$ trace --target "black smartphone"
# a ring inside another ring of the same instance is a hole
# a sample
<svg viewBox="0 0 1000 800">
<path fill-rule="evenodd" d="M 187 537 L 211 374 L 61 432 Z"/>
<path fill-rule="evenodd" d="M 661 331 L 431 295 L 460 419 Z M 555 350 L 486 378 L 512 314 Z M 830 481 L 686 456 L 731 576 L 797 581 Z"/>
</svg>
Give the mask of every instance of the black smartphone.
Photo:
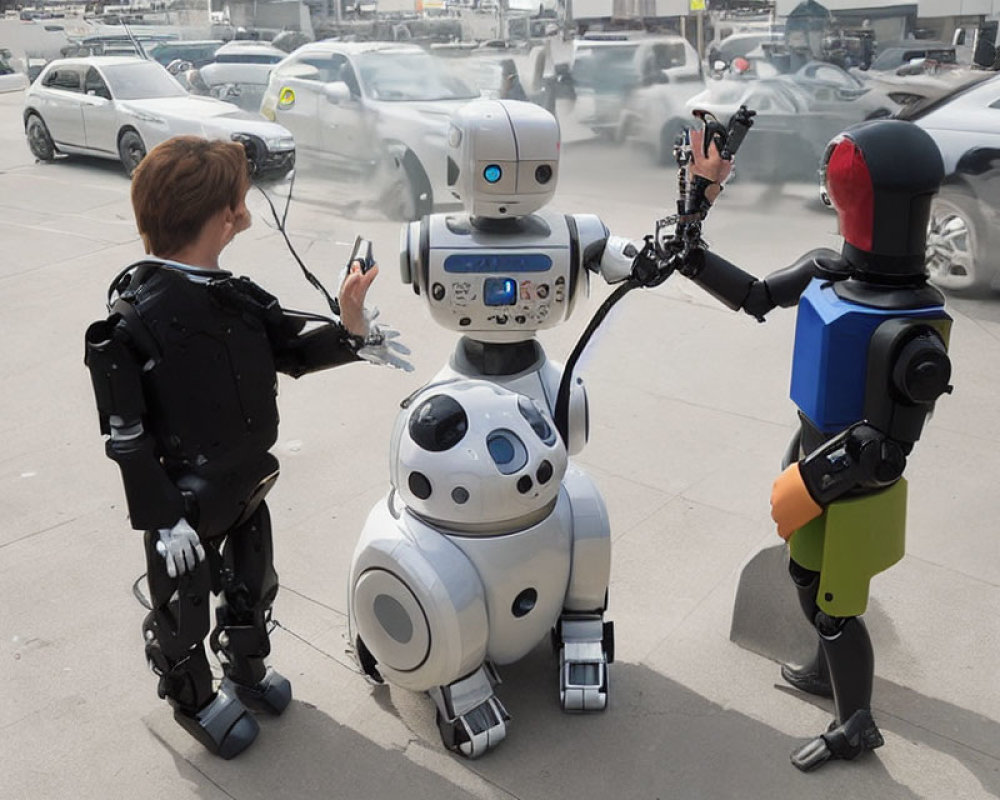
<svg viewBox="0 0 1000 800">
<path fill-rule="evenodd" d="M 355 261 L 361 262 L 361 270 L 362 274 L 366 273 L 374 264 L 371 241 L 359 236 L 356 239 L 348 264 L 349 268 Z"/>
</svg>

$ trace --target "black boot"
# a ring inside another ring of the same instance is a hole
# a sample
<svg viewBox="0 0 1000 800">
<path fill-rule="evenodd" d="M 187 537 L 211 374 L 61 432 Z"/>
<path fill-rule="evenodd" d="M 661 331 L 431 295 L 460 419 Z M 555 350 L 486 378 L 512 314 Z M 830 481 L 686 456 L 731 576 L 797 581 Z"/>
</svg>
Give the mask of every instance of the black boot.
<svg viewBox="0 0 1000 800">
<path fill-rule="evenodd" d="M 187 711 L 178 706 L 173 707 L 175 720 L 210 751 L 224 759 L 231 759 L 249 747 L 259 733 L 259 725 L 239 699 L 223 686 L 219 690 L 213 700 L 200 710 L 195 712 Z"/>
<path fill-rule="evenodd" d="M 830 759 L 852 760 L 864 752 L 878 748 L 884 744 L 884 740 L 871 715 L 869 710 L 858 710 L 844 723 L 838 726 L 834 721 L 828 731 L 803 745 L 790 756 L 794 766 L 803 771 L 809 771 L 818 767 Z"/>
<path fill-rule="evenodd" d="M 788 683 L 803 692 L 823 697 L 833 697 L 833 691 L 826 661 L 821 646 L 812 659 L 801 665 L 791 664 L 781 664 L 781 676 Z"/>
<path fill-rule="evenodd" d="M 272 668 L 268 667 L 264 677 L 254 686 L 245 685 L 237 682 L 228 675 L 222 680 L 222 686 L 239 698 L 246 707 L 254 711 L 265 712 L 274 715 L 280 715 L 289 704 L 292 697 L 292 690 L 290 681 L 279 674 Z"/>
</svg>

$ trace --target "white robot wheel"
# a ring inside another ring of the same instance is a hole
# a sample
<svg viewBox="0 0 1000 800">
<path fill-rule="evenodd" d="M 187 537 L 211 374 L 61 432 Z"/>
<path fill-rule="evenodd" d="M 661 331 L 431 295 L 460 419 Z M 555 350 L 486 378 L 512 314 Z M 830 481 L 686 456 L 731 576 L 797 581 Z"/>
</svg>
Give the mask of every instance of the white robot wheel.
<svg viewBox="0 0 1000 800">
<path fill-rule="evenodd" d="M 416 669 L 424 663 L 430 651 L 431 641 L 430 629 L 423 608 L 413 593 L 399 577 L 385 569 L 369 569 L 359 577 L 354 587 L 354 611 L 360 637 L 379 663 L 401 672 L 408 672 Z"/>
</svg>

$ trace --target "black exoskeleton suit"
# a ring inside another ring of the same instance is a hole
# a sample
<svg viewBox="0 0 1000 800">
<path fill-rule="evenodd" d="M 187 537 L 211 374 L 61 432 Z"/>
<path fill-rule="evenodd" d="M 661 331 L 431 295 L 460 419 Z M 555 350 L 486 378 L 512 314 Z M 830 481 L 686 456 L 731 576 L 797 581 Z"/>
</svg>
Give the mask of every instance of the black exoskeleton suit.
<svg viewBox="0 0 1000 800">
<path fill-rule="evenodd" d="M 228 678 L 253 687 L 265 674 L 263 661 L 269 652 L 268 619 L 279 581 L 273 567 L 270 522 L 264 498 L 278 476 L 278 460 L 268 451 L 277 438 L 277 371 L 297 376 L 355 360 L 358 340 L 333 320 L 305 332 L 312 316 L 282 309 L 277 300 L 251 281 L 224 271 L 187 268 L 146 260 L 122 272 L 109 291 L 110 317 L 87 328 L 85 361 L 90 370 L 108 455 L 121 469 L 132 527 L 144 533 L 152 611 L 143 623 L 147 658 L 160 679 L 159 693 L 185 712 L 197 711 L 213 698 L 212 679 L 203 641 L 210 628 L 209 591 L 222 595 L 211 643 L 222 659 Z M 171 579 L 156 548 L 159 529 L 172 527 L 182 516 L 196 529 L 207 556 L 189 573 Z"/>
</svg>

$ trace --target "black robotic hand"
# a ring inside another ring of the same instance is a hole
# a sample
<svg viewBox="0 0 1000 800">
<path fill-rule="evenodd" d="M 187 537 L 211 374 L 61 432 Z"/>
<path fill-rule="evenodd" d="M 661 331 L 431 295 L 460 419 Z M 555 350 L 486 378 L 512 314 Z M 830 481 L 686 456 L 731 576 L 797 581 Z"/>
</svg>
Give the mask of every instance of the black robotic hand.
<svg viewBox="0 0 1000 800">
<path fill-rule="evenodd" d="M 648 288 L 657 286 L 664 282 L 674 270 L 672 259 L 665 259 L 656 245 L 654 236 L 648 234 L 644 239 L 645 244 L 633 262 L 630 279 L 639 285 Z"/>
</svg>

